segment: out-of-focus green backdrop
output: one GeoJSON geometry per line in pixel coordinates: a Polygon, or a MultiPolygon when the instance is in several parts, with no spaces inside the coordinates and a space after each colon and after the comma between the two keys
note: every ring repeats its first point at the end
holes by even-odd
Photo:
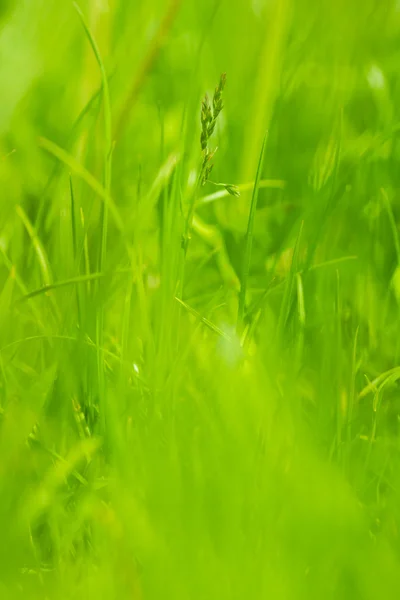
{"type": "Polygon", "coordinates": [[[66,0],[1,0],[0,19],[0,597],[6,599],[248,599],[395,599],[400,588],[400,365],[400,143],[400,3],[396,0],[202,0],[81,0],[78,6],[66,0]],[[201,164],[200,113],[203,94],[212,95],[222,73],[227,73],[224,104],[211,144],[217,151],[212,181],[239,185],[240,198],[208,183],[198,190],[194,184],[201,164]],[[265,148],[254,228],[247,229],[254,183],[264,137],[265,148]],[[185,254],[185,224],[193,197],[195,213],[185,254]],[[244,320],[237,323],[239,289],[246,285],[244,320]],[[252,239],[249,270],[243,260],[252,239]]]}

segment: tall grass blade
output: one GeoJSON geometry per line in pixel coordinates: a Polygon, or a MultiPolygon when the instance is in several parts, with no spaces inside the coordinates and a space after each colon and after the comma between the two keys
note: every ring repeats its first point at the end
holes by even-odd
{"type": "Polygon", "coordinates": [[[250,268],[253,239],[254,220],[255,220],[262,170],[264,163],[264,159],[268,132],[266,132],[263,141],[258,163],[251,201],[246,234],[245,239],[245,245],[240,285],[237,322],[238,333],[242,327],[245,313],[246,295],[248,283],[250,268]]]}

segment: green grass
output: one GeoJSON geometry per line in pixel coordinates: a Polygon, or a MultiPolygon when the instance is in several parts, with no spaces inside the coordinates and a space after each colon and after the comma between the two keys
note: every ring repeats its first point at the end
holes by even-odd
{"type": "Polygon", "coordinates": [[[393,0],[337,2],[302,0],[257,0],[185,2],[178,0],[83,0],[79,3],[50,0],[9,0],[0,5],[0,444],[0,597],[6,599],[193,599],[366,600],[397,599],[400,582],[400,141],[400,6],[393,0]],[[223,107],[215,126],[213,93],[224,72],[223,107]],[[210,178],[210,155],[218,145],[210,178]]]}

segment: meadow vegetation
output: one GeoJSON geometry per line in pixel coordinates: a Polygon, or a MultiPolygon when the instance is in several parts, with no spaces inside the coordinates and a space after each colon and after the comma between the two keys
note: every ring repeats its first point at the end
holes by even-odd
{"type": "Polygon", "coordinates": [[[79,0],[1,0],[0,17],[0,599],[128,599],[137,600],[183,599],[370,600],[398,598],[400,586],[400,78],[400,3],[396,0],[191,0],[79,0]]]}

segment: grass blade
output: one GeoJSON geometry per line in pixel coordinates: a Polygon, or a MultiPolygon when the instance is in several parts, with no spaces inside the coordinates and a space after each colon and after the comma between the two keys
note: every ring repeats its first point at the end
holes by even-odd
{"type": "Polygon", "coordinates": [[[18,205],[16,208],[16,211],[26,229],[31,240],[34,248],[41,268],[43,279],[46,285],[50,285],[52,281],[51,269],[49,263],[45,250],[31,223],[22,206],[18,205]]]}
{"type": "Polygon", "coordinates": [[[280,310],[278,326],[278,334],[281,335],[288,320],[291,308],[291,302],[296,274],[299,271],[298,266],[298,259],[300,243],[304,222],[302,220],[293,252],[291,264],[289,273],[286,279],[284,293],[282,303],[280,310]]]}
{"type": "Polygon", "coordinates": [[[251,202],[246,235],[245,240],[245,249],[239,295],[239,302],[237,322],[237,331],[241,328],[243,322],[245,307],[246,295],[250,266],[252,248],[254,224],[261,178],[261,174],[263,166],[268,132],[266,132],[263,142],[258,164],[251,202]]]}
{"type": "MultiPolygon", "coordinates": [[[[259,182],[259,189],[276,189],[281,190],[285,189],[286,183],[285,181],[276,179],[264,179],[259,182]]],[[[227,190],[224,189],[202,197],[198,201],[198,205],[207,204],[223,198],[231,196],[227,190]]],[[[236,186],[241,193],[254,189],[254,181],[249,183],[240,184],[236,186]]]]}
{"type": "Polygon", "coordinates": [[[205,325],[212,331],[229,342],[232,342],[231,338],[222,330],[206,318],[202,316],[194,309],[179,298],[175,296],[175,300],[181,305],[190,313],[194,316],[205,325]]]}
{"type": "Polygon", "coordinates": [[[104,111],[105,145],[104,168],[104,186],[106,194],[106,200],[103,205],[102,226],[100,254],[99,261],[99,270],[102,271],[106,257],[108,222],[109,202],[111,186],[111,172],[112,150],[112,129],[111,112],[110,95],[107,76],[98,46],[88,26],[83,13],[78,4],[74,1],[74,6],[78,14],[98,64],[101,73],[103,97],[104,111]]]}
{"type": "MultiPolygon", "coordinates": [[[[82,283],[86,283],[89,281],[93,281],[101,279],[107,277],[108,273],[94,272],[96,273],[92,273],[71,278],[61,281],[57,281],[43,286],[35,290],[28,292],[21,297],[18,301],[24,301],[33,298],[42,294],[46,294],[53,290],[65,287],[82,283]]],[[[127,268],[116,271],[115,274],[126,273],[131,273],[133,269],[127,268]]],[[[111,273],[108,275],[112,275],[115,273],[111,273]]]]}
{"type": "Polygon", "coordinates": [[[53,142],[45,138],[40,138],[39,143],[42,148],[61,162],[84,181],[108,206],[110,213],[113,218],[114,222],[120,233],[124,234],[125,230],[124,222],[110,194],[92,174],[71,155],[66,151],[53,142]]]}

